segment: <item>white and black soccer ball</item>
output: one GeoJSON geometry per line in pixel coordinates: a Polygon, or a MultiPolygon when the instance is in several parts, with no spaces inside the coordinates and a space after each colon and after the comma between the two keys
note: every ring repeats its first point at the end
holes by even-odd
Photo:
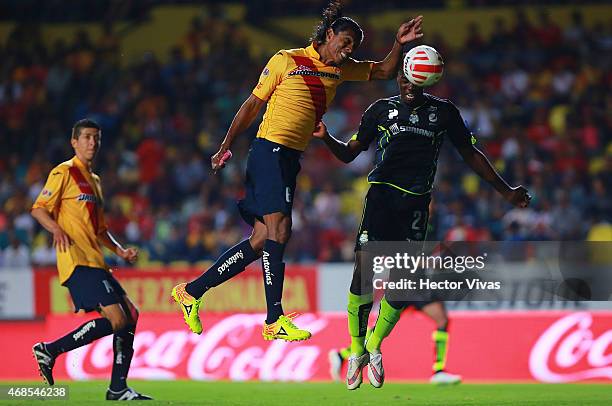
{"type": "Polygon", "coordinates": [[[442,76],[444,67],[444,63],[442,57],[438,51],[432,47],[424,45],[420,45],[413,48],[406,53],[403,63],[403,72],[407,79],[413,84],[420,87],[427,87],[436,84],[442,76]]]}

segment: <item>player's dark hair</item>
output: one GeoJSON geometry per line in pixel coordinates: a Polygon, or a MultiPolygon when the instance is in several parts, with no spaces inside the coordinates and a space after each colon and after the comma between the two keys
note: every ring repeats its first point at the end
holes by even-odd
{"type": "Polygon", "coordinates": [[[342,16],[342,7],[340,1],[332,0],[327,7],[323,10],[322,19],[316,27],[309,41],[319,44],[325,43],[327,30],[331,27],[335,34],[344,31],[352,30],[356,34],[355,43],[359,44],[362,42],[364,35],[363,31],[357,22],[351,18],[342,16]]]}
{"type": "Polygon", "coordinates": [[[72,134],[71,138],[74,139],[78,139],[80,135],[81,129],[86,128],[94,128],[100,131],[101,131],[101,128],[99,124],[94,121],[90,119],[81,119],[75,123],[72,129],[72,134]]]}

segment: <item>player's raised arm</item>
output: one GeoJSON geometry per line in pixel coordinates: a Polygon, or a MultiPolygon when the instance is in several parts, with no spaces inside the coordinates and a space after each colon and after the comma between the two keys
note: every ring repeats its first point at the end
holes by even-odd
{"type": "Polygon", "coordinates": [[[397,31],[393,46],[391,50],[384,60],[377,62],[373,64],[370,78],[373,80],[385,80],[394,78],[396,74],[401,59],[403,46],[423,36],[422,27],[423,16],[421,15],[402,24],[397,31]]]}

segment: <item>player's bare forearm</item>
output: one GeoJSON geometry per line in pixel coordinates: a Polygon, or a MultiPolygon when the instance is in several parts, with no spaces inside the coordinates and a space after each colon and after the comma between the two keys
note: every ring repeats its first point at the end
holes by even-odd
{"type": "Polygon", "coordinates": [[[235,137],[248,129],[257,117],[258,113],[266,102],[251,94],[242,105],[236,114],[221,145],[220,150],[224,151],[229,149],[235,137]]]}
{"type": "Polygon", "coordinates": [[[459,150],[465,162],[483,179],[493,186],[502,196],[506,197],[512,192],[512,188],[508,184],[498,173],[490,162],[482,152],[477,148],[473,146],[459,150]]]}
{"type": "Polygon", "coordinates": [[[31,214],[39,223],[43,227],[53,235],[53,245],[57,247],[61,252],[65,252],[72,243],[70,238],[50,214],[47,210],[39,207],[32,209],[31,214]]]}
{"type": "Polygon", "coordinates": [[[61,229],[59,225],[52,217],[46,209],[40,208],[35,208],[31,210],[31,214],[38,222],[41,226],[51,233],[53,233],[60,229],[61,229]]]}

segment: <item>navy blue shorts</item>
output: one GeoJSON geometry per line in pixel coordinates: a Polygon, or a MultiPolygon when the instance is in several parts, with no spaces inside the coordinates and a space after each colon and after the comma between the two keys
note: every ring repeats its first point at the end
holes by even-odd
{"type": "Polygon", "coordinates": [[[290,215],[292,208],[297,176],[301,168],[299,161],[301,155],[300,151],[260,138],[256,138],[252,142],[247,161],[245,185],[246,197],[238,202],[238,208],[243,219],[253,227],[256,218],[263,223],[263,215],[279,212],[290,215]]]}
{"type": "Polygon", "coordinates": [[[119,283],[110,272],[100,268],[95,268],[84,266],[77,266],[72,274],[64,284],[69,289],[75,308],[75,313],[82,309],[87,312],[98,310],[100,306],[105,306],[118,303],[123,304],[123,297],[126,293],[119,283]]]}

